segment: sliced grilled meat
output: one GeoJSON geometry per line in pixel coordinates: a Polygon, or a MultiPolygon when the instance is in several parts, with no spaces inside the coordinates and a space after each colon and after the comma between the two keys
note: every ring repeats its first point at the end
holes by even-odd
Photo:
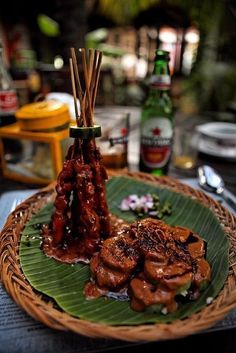
{"type": "Polygon", "coordinates": [[[143,307],[146,308],[158,304],[167,306],[173,302],[174,302],[175,293],[167,287],[161,284],[156,286],[143,279],[139,278],[133,278],[130,283],[131,303],[131,307],[135,310],[139,311],[142,310],[143,312],[143,307]],[[133,297],[136,299],[133,301],[133,297]],[[139,305],[137,305],[137,300],[138,302],[139,305]]]}
{"type": "Polygon", "coordinates": [[[172,235],[174,240],[183,243],[187,241],[189,237],[192,233],[193,232],[189,229],[184,227],[178,226],[174,227],[172,227],[171,232],[172,235]]]}
{"type": "Polygon", "coordinates": [[[96,281],[99,287],[104,288],[104,287],[111,290],[116,290],[118,289],[126,283],[129,277],[129,273],[125,273],[108,267],[102,262],[99,253],[92,258],[90,263],[90,267],[92,274],[96,281]]]}
{"type": "Polygon", "coordinates": [[[169,228],[164,222],[150,218],[149,218],[136,222],[130,226],[139,242],[140,251],[144,257],[159,261],[164,261],[165,255],[165,245],[167,241],[173,241],[170,233],[169,228]]]}
{"type": "MultiPolygon", "coordinates": [[[[99,295],[107,295],[99,289],[106,289],[117,292],[128,287],[128,291],[131,301],[131,306],[133,310],[140,311],[149,310],[153,312],[158,312],[163,309],[167,312],[174,312],[177,308],[177,303],[175,298],[180,294],[188,294],[188,299],[196,299],[199,295],[205,284],[209,282],[211,275],[211,271],[208,262],[204,259],[205,251],[205,243],[199,236],[188,229],[183,227],[173,227],[168,225],[161,221],[152,219],[146,219],[134,223],[129,227],[123,223],[121,227],[116,227],[116,236],[104,240],[100,252],[91,261],[91,269],[92,275],[98,287],[95,292],[99,295]]],[[[94,285],[90,285],[89,289],[94,289],[94,285]]]]}
{"type": "Polygon", "coordinates": [[[192,267],[188,264],[184,262],[176,262],[171,264],[163,263],[158,263],[154,261],[149,260],[145,260],[144,267],[144,272],[148,279],[154,283],[159,282],[163,280],[163,278],[170,278],[183,275],[184,274],[192,270],[192,267]]]}
{"type": "Polygon", "coordinates": [[[104,264],[113,269],[123,272],[128,273],[133,270],[136,266],[140,256],[138,251],[136,248],[136,242],[127,235],[122,235],[112,238],[110,238],[104,241],[100,253],[101,260],[105,263],[104,264]]]}
{"type": "Polygon", "coordinates": [[[194,259],[197,258],[203,257],[205,254],[205,244],[204,240],[199,237],[199,235],[195,234],[192,235],[192,236],[195,241],[193,241],[187,245],[187,248],[190,254],[194,259]]]}
{"type": "Polygon", "coordinates": [[[209,283],[211,276],[211,269],[209,263],[203,258],[199,258],[195,261],[197,261],[197,269],[194,275],[193,282],[195,286],[201,289],[203,289],[203,285],[204,286],[208,283],[209,283]]]}
{"type": "Polygon", "coordinates": [[[191,284],[191,282],[193,278],[193,274],[192,272],[188,272],[181,275],[178,275],[174,277],[168,278],[163,277],[162,282],[163,283],[171,290],[175,291],[176,294],[179,294],[180,292],[189,288],[191,284]]]}

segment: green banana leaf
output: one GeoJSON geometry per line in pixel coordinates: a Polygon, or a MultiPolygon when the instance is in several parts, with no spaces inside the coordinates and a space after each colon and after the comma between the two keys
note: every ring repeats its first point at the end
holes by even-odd
{"type": "Polygon", "coordinates": [[[49,223],[53,209],[53,205],[49,204],[39,211],[27,224],[22,234],[20,248],[20,260],[23,271],[30,284],[37,290],[54,299],[59,307],[71,315],[83,319],[113,325],[136,325],[146,323],[164,323],[171,322],[177,319],[185,318],[205,307],[207,298],[216,296],[224,285],[228,272],[228,262],[229,242],[219,222],[211,210],[191,198],[178,193],[127,177],[115,177],[107,182],[107,197],[110,210],[113,214],[130,222],[135,221],[134,213],[120,211],[118,207],[122,199],[133,193],[140,195],[148,193],[157,193],[162,203],[166,201],[171,202],[173,210],[171,215],[165,218],[166,222],[173,225],[180,225],[188,227],[200,234],[207,242],[207,258],[212,268],[212,280],[208,287],[204,290],[198,300],[181,304],[175,313],[165,315],[145,312],[141,313],[133,311],[130,307],[128,301],[118,301],[114,299],[102,298],[87,300],[83,294],[84,285],[90,276],[89,266],[81,264],[62,264],[44,255],[40,248],[39,224],[49,223]]]}

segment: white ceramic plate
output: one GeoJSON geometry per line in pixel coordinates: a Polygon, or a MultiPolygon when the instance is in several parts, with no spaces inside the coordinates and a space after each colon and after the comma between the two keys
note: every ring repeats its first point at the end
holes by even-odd
{"type": "Polygon", "coordinates": [[[235,160],[236,160],[236,124],[232,123],[220,122],[211,122],[213,123],[208,123],[197,126],[196,130],[199,132],[199,142],[198,149],[199,151],[213,156],[235,160]]]}

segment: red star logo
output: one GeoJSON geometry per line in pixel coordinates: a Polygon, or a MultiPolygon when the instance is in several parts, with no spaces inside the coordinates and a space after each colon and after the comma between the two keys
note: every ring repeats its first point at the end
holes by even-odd
{"type": "Polygon", "coordinates": [[[161,130],[157,127],[153,129],[152,130],[152,134],[155,136],[160,136],[161,132],[161,130]]]}
{"type": "Polygon", "coordinates": [[[128,132],[127,128],[121,128],[121,136],[127,136],[128,132]]]}

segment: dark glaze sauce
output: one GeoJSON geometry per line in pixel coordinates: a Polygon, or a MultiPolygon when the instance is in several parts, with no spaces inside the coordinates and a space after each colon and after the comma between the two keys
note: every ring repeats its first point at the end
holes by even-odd
{"type": "MultiPolygon", "coordinates": [[[[79,237],[74,238],[71,233],[67,233],[65,237],[66,241],[59,246],[54,246],[53,242],[53,238],[48,227],[45,226],[42,235],[43,238],[42,249],[47,256],[55,259],[63,263],[69,263],[69,264],[81,262],[84,263],[89,263],[90,259],[86,256],[81,242],[81,238],[79,237]]],[[[123,228],[127,227],[127,223],[120,219],[110,214],[110,223],[112,231],[111,230],[110,236],[118,235],[122,233],[123,228]]],[[[103,245],[101,240],[100,247],[103,245]]]]}
{"type": "Polygon", "coordinates": [[[112,292],[107,290],[108,289],[103,289],[99,287],[98,286],[92,279],[91,281],[90,281],[86,284],[85,291],[84,291],[87,298],[90,299],[94,299],[103,296],[121,301],[129,301],[129,296],[127,292],[127,287],[123,288],[123,289],[116,292],[112,292]]]}
{"type": "Polygon", "coordinates": [[[164,308],[164,313],[176,311],[178,307],[178,296],[183,293],[188,301],[198,299],[201,291],[210,280],[211,276],[211,269],[205,258],[205,243],[200,236],[186,228],[169,226],[163,222],[152,219],[146,219],[134,223],[128,226],[117,221],[116,226],[113,230],[113,237],[103,241],[100,251],[90,261],[91,279],[86,285],[84,291],[85,296],[89,299],[105,296],[123,300],[130,299],[131,308],[136,311],[144,311],[148,309],[159,311],[164,308]]]}
{"type": "Polygon", "coordinates": [[[42,243],[42,248],[46,255],[63,262],[72,263],[80,261],[89,262],[90,258],[99,250],[102,240],[107,238],[110,233],[110,223],[108,207],[106,197],[105,181],[109,178],[103,164],[101,155],[94,138],[85,139],[75,138],[74,143],[68,150],[62,169],[57,178],[56,193],[54,203],[54,211],[47,229],[43,232],[42,243]]]}

